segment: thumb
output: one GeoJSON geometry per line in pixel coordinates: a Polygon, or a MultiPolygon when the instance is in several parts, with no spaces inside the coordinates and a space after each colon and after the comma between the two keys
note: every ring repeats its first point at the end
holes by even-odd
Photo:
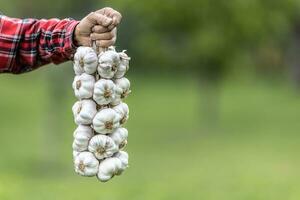
{"type": "Polygon", "coordinates": [[[101,25],[106,27],[110,25],[113,21],[112,19],[103,15],[98,13],[93,12],[91,13],[87,16],[87,18],[92,25],[101,25]]]}

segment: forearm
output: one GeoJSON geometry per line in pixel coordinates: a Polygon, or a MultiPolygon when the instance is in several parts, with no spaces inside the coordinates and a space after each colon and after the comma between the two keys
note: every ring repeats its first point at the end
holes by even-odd
{"type": "Polygon", "coordinates": [[[71,59],[76,48],[73,42],[73,33],[75,28],[78,23],[77,21],[68,19],[61,20],[55,19],[46,20],[24,19],[25,20],[9,18],[4,16],[0,16],[0,72],[16,73],[21,73],[31,71],[39,67],[49,63],[53,63],[57,64],[71,59]]]}

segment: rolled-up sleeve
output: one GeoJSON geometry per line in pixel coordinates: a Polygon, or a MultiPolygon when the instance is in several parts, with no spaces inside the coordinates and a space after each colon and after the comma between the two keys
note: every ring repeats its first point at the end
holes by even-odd
{"type": "Polygon", "coordinates": [[[78,23],[78,21],[71,19],[65,19],[61,20],[57,19],[51,19],[47,20],[43,19],[39,20],[35,19],[22,19],[10,18],[6,16],[0,15],[0,72],[5,73],[12,73],[17,74],[31,71],[49,63],[58,64],[72,59],[74,53],[76,49],[76,47],[73,41],[73,36],[75,28],[78,23]]]}

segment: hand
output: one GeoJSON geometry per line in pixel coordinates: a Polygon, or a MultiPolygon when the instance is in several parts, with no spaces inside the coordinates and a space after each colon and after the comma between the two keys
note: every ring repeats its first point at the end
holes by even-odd
{"type": "Polygon", "coordinates": [[[116,11],[111,8],[105,8],[91,13],[81,20],[79,24],[77,25],[74,33],[75,35],[74,39],[77,45],[82,46],[91,46],[91,41],[94,40],[96,41],[96,45],[102,47],[107,47],[115,44],[116,40],[117,31],[116,27],[120,22],[122,17],[120,13],[116,11]]]}
{"type": "Polygon", "coordinates": [[[119,12],[109,7],[106,7],[97,11],[96,12],[112,19],[113,20],[111,25],[108,26],[109,30],[111,30],[115,27],[121,22],[122,16],[119,12]]]}

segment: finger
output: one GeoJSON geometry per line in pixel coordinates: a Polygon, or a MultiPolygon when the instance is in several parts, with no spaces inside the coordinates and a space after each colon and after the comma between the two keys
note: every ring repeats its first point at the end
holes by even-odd
{"type": "Polygon", "coordinates": [[[113,8],[109,7],[105,7],[97,11],[95,12],[97,12],[104,15],[112,17],[110,16],[112,15],[109,15],[115,11],[113,8]]]}
{"type": "Polygon", "coordinates": [[[116,40],[114,37],[113,39],[109,40],[98,40],[96,41],[96,45],[104,48],[111,46],[113,46],[115,44],[116,40]]]}
{"type": "Polygon", "coordinates": [[[114,34],[112,32],[108,32],[106,33],[99,33],[101,34],[96,33],[92,33],[90,36],[91,40],[110,40],[114,38],[114,34]]]}
{"type": "Polygon", "coordinates": [[[112,23],[112,19],[103,15],[98,13],[93,12],[91,13],[87,16],[87,18],[91,24],[96,25],[108,26],[112,23]]]}
{"type": "Polygon", "coordinates": [[[97,19],[97,24],[99,25],[106,26],[104,27],[111,25],[112,21],[112,19],[103,15],[96,13],[95,12],[96,21],[97,19]]]}
{"type": "Polygon", "coordinates": [[[113,30],[105,32],[106,33],[97,33],[93,32],[90,36],[91,40],[110,40],[116,37],[117,35],[117,28],[114,28],[113,30]]]}
{"type": "Polygon", "coordinates": [[[113,24],[109,25],[107,28],[108,30],[112,30],[117,26],[113,24]]]}
{"type": "Polygon", "coordinates": [[[96,12],[100,14],[102,14],[113,19],[113,23],[114,25],[118,25],[121,22],[122,16],[119,12],[109,7],[106,7],[97,11],[96,12]]]}
{"type": "Polygon", "coordinates": [[[112,17],[113,21],[112,23],[115,25],[117,25],[121,22],[122,16],[119,12],[115,12],[113,15],[113,19],[112,17]]]}
{"type": "MultiPolygon", "coordinates": [[[[92,32],[97,33],[102,33],[109,32],[109,28],[99,25],[97,25],[92,28],[92,32]]],[[[110,24],[109,26],[111,26],[110,24]]]]}

